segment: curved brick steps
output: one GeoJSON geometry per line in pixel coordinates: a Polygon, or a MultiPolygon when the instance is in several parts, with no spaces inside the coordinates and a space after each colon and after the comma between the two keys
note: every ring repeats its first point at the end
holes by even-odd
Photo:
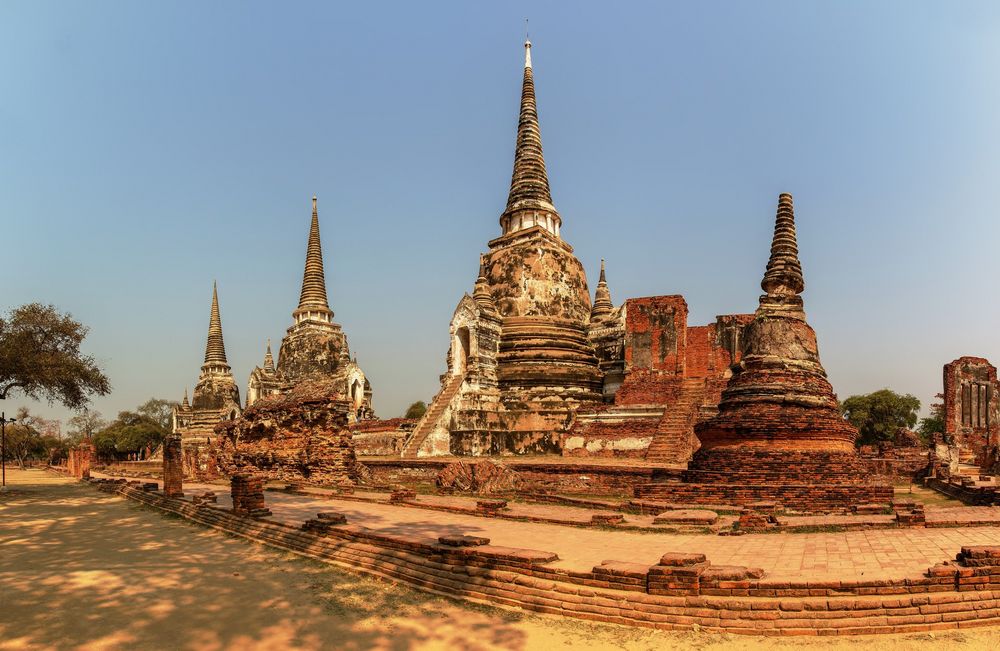
{"type": "Polygon", "coordinates": [[[418,422],[400,454],[404,458],[416,459],[420,447],[432,431],[458,391],[464,381],[464,375],[453,375],[447,381],[444,387],[434,399],[422,418],[418,422]]]}
{"type": "Polygon", "coordinates": [[[198,523],[357,572],[379,576],[431,592],[472,601],[515,606],[534,611],[605,622],[668,629],[690,629],[696,625],[709,630],[762,635],[818,635],[900,633],[1000,624],[1000,547],[963,547],[955,562],[935,565],[922,576],[889,580],[800,582],[770,581],[753,568],[713,565],[701,554],[667,554],[654,566],[608,560],[588,571],[574,571],[552,566],[557,557],[551,552],[491,546],[486,539],[463,536],[453,539],[381,535],[348,523],[301,528],[274,521],[235,515],[227,510],[170,498],[126,484],[105,482],[99,487],[198,523]]]}

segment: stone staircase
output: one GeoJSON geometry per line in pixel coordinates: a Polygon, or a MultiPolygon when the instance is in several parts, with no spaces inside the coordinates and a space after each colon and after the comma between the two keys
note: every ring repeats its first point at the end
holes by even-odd
{"type": "Polygon", "coordinates": [[[465,375],[453,375],[448,380],[443,388],[434,399],[422,418],[418,422],[402,450],[401,458],[417,459],[419,449],[427,437],[434,429],[443,413],[459,390],[465,379],[465,375]]]}
{"type": "Polygon", "coordinates": [[[693,450],[690,442],[693,437],[693,428],[706,392],[706,383],[704,379],[684,379],[681,384],[677,398],[668,405],[646,454],[646,461],[650,462],[679,464],[687,462],[691,457],[693,450]]]}

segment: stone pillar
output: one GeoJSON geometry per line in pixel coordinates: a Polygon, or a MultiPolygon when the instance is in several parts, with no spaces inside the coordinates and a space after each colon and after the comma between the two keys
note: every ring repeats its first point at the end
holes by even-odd
{"type": "Polygon", "coordinates": [[[231,494],[233,505],[233,512],[239,515],[248,515],[252,517],[264,517],[271,514],[270,510],[265,507],[262,478],[246,474],[234,474],[231,479],[231,494]]]}
{"type": "Polygon", "coordinates": [[[181,439],[178,435],[168,435],[164,441],[163,448],[163,492],[166,497],[183,497],[183,461],[181,439]]]}

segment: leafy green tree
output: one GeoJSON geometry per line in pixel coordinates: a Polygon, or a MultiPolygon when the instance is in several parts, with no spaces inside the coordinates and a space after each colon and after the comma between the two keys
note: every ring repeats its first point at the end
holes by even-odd
{"type": "Polygon", "coordinates": [[[898,429],[903,428],[911,429],[916,424],[921,403],[915,396],[908,394],[902,395],[888,389],[883,389],[869,394],[852,396],[843,401],[840,405],[841,412],[859,431],[858,445],[872,444],[882,441],[891,441],[895,436],[898,429]]]}
{"type": "Polygon", "coordinates": [[[424,415],[427,409],[426,403],[422,401],[418,401],[411,404],[406,411],[404,417],[410,419],[419,419],[424,415]]]}
{"type": "Polygon", "coordinates": [[[24,468],[25,463],[30,460],[44,459],[48,457],[49,445],[55,437],[43,435],[40,430],[46,421],[31,414],[28,408],[20,407],[16,414],[16,422],[7,426],[6,430],[4,454],[6,461],[16,461],[20,468],[24,468]]]}
{"type": "Polygon", "coordinates": [[[172,427],[172,421],[173,407],[179,405],[178,401],[173,401],[162,399],[151,398],[136,409],[136,413],[147,418],[156,423],[169,432],[172,427]]]}
{"type": "Polygon", "coordinates": [[[67,435],[69,442],[75,445],[85,439],[92,439],[96,432],[108,426],[108,422],[103,419],[99,411],[84,408],[80,413],[69,419],[67,435]]]}
{"type": "Polygon", "coordinates": [[[122,411],[114,421],[94,435],[93,442],[98,456],[105,460],[119,460],[130,454],[141,452],[147,447],[153,449],[160,445],[169,431],[151,418],[136,412],[122,411]]]}
{"type": "Polygon", "coordinates": [[[87,403],[91,394],[106,395],[110,392],[110,383],[93,358],[80,353],[80,345],[88,333],[88,328],[76,321],[68,314],[60,314],[54,306],[34,303],[13,309],[7,316],[0,316],[0,400],[5,399],[14,391],[20,391],[25,397],[60,402],[70,408],[79,408],[87,403]]]}
{"type": "Polygon", "coordinates": [[[921,419],[917,431],[925,443],[929,443],[932,439],[935,433],[944,433],[945,429],[943,394],[936,394],[935,398],[939,401],[930,405],[929,409],[930,413],[929,417],[921,419]]]}

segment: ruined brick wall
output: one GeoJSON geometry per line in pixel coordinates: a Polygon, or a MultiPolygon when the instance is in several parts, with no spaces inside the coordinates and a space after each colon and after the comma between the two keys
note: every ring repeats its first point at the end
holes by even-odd
{"type": "Polygon", "coordinates": [[[356,456],[399,456],[407,439],[419,419],[394,418],[383,420],[374,419],[357,422],[349,426],[356,456]]]}
{"type": "Polygon", "coordinates": [[[753,314],[738,314],[717,316],[716,322],[705,326],[687,327],[685,378],[720,378],[727,377],[729,368],[740,360],[740,350],[743,328],[753,320],[753,314]]]}
{"type": "Polygon", "coordinates": [[[351,403],[343,399],[337,387],[317,382],[301,384],[287,394],[262,398],[247,410],[240,419],[223,423],[217,426],[219,467],[227,475],[250,473],[271,480],[302,482],[324,485],[353,483],[357,477],[356,459],[347,422],[351,403]]]}
{"type": "Polygon", "coordinates": [[[754,319],[752,314],[719,315],[714,323],[703,326],[687,326],[688,307],[682,296],[672,295],[631,299],[626,302],[626,319],[624,339],[625,378],[615,397],[615,405],[670,404],[678,396],[678,379],[704,379],[710,388],[702,405],[717,405],[731,365],[739,361],[743,329],[754,319]]]}
{"type": "MultiPolygon", "coordinates": [[[[548,492],[562,494],[619,496],[630,497],[637,486],[665,477],[679,477],[679,472],[641,466],[575,463],[540,463],[509,464],[522,482],[520,490],[527,493],[548,492]]],[[[369,469],[376,484],[400,484],[430,488],[435,486],[436,478],[451,462],[446,460],[365,460],[365,465],[369,469]]],[[[465,459],[466,463],[476,463],[475,459],[465,459]]]]}
{"type": "Polygon", "coordinates": [[[636,371],[651,370],[667,374],[684,375],[688,307],[681,295],[671,295],[630,299],[626,303],[626,324],[624,350],[626,374],[636,371]]]}
{"type": "Polygon", "coordinates": [[[182,440],[182,459],[185,478],[201,481],[208,481],[220,478],[221,474],[218,467],[217,454],[217,446],[210,442],[191,442],[182,440]]]}
{"type": "Polygon", "coordinates": [[[964,451],[974,454],[979,464],[984,464],[987,458],[1000,442],[1000,396],[998,396],[997,369],[986,358],[965,356],[944,365],[943,371],[945,422],[945,434],[964,451]]]}
{"type": "Polygon", "coordinates": [[[178,497],[183,496],[183,476],[184,472],[182,447],[180,437],[176,435],[171,435],[166,437],[163,444],[163,487],[164,495],[171,497],[178,497]]]}

